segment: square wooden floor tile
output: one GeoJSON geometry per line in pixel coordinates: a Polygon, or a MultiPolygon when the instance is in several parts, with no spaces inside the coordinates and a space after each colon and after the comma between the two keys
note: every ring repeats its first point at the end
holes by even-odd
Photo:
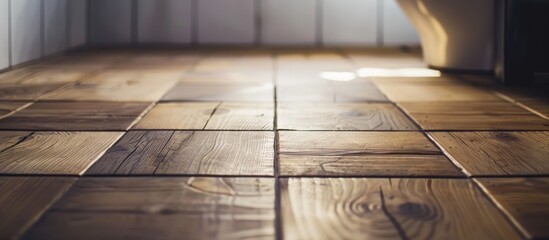
{"type": "Polygon", "coordinates": [[[547,119],[549,119],[549,100],[545,100],[539,99],[537,100],[525,100],[518,102],[522,105],[527,107],[531,111],[544,116],[547,119]]]}
{"type": "Polygon", "coordinates": [[[413,178],[409,179],[361,178],[292,178],[281,180],[281,201],[284,239],[436,239],[521,239],[520,235],[492,203],[469,179],[423,179],[413,178]]]}
{"type": "Polygon", "coordinates": [[[545,119],[514,104],[502,101],[495,102],[433,102],[411,103],[401,103],[399,104],[424,130],[549,130],[549,120],[545,119]]]}
{"type": "Polygon", "coordinates": [[[277,87],[286,87],[304,85],[311,87],[329,85],[331,81],[321,77],[321,72],[312,70],[293,70],[289,71],[283,70],[278,70],[276,73],[276,81],[277,87]]]}
{"type": "Polygon", "coordinates": [[[41,84],[64,83],[68,83],[76,81],[81,80],[87,75],[91,73],[91,71],[85,70],[59,69],[40,68],[32,67],[24,67],[26,68],[17,69],[13,70],[0,74],[0,84],[11,84],[18,85],[41,84]]]}
{"type": "Polygon", "coordinates": [[[130,59],[128,53],[114,55],[109,53],[105,54],[99,54],[89,52],[91,53],[79,53],[60,56],[50,59],[46,61],[42,61],[32,65],[32,67],[41,68],[55,69],[88,70],[92,70],[90,71],[105,69],[114,66],[130,59]]]}
{"type": "Polygon", "coordinates": [[[190,102],[186,103],[160,103],[154,106],[137,124],[133,129],[203,129],[210,118],[215,109],[220,103],[218,102],[190,102]]]}
{"type": "Polygon", "coordinates": [[[222,72],[233,71],[237,72],[258,70],[262,71],[267,70],[273,70],[273,61],[272,57],[270,53],[245,53],[240,51],[237,53],[222,54],[216,53],[210,54],[199,61],[197,63],[193,68],[193,71],[198,72],[222,72]]]}
{"type": "Polygon", "coordinates": [[[418,132],[283,132],[279,132],[280,146],[279,167],[281,175],[286,176],[462,176],[459,170],[422,134],[418,132]]]}
{"type": "Polygon", "coordinates": [[[401,49],[392,47],[384,48],[352,49],[343,49],[344,53],[358,66],[363,68],[364,67],[380,69],[392,69],[415,68],[425,68],[426,65],[421,56],[421,50],[408,49],[406,52],[401,49]]]}
{"type": "Polygon", "coordinates": [[[389,101],[387,98],[376,86],[369,82],[361,81],[358,83],[354,81],[349,82],[345,82],[334,84],[336,92],[335,96],[336,102],[351,102],[380,101],[389,101]]]}
{"type": "Polygon", "coordinates": [[[128,70],[124,71],[107,71],[97,75],[87,80],[80,82],[57,93],[47,98],[47,100],[93,101],[124,101],[147,102],[157,101],[176,84],[182,72],[176,71],[159,72],[151,71],[128,70]]]}
{"type": "Polygon", "coordinates": [[[102,155],[123,133],[119,132],[13,132],[0,132],[0,142],[9,144],[0,144],[0,174],[46,174],[69,175],[80,175],[102,155]]]}
{"type": "Polygon", "coordinates": [[[60,131],[73,130],[127,130],[141,114],[145,110],[150,106],[150,103],[139,103],[87,102],[37,102],[26,108],[0,120],[0,129],[35,130],[56,130],[60,131]]]}
{"type": "Polygon", "coordinates": [[[549,178],[478,178],[476,180],[487,193],[518,226],[521,231],[530,239],[545,239],[549,238],[549,223],[547,220],[549,217],[549,178]]]}
{"type": "Polygon", "coordinates": [[[274,99],[274,89],[272,83],[252,84],[206,84],[186,83],[182,82],[177,85],[163,97],[162,101],[230,101],[239,102],[243,101],[250,102],[272,102],[274,99]]]}
{"type": "Polygon", "coordinates": [[[344,55],[338,51],[321,49],[323,50],[317,50],[293,52],[285,52],[285,50],[279,51],[276,54],[276,66],[279,71],[291,72],[300,71],[314,71],[318,72],[327,71],[353,71],[354,67],[351,61],[344,55]]]}
{"type": "Polygon", "coordinates": [[[415,82],[409,83],[404,83],[400,82],[396,83],[376,81],[377,85],[384,94],[391,100],[395,102],[430,102],[453,101],[490,101],[501,100],[493,91],[484,89],[476,86],[463,83],[450,83],[446,82],[434,83],[419,83],[415,82]]]}
{"type": "Polygon", "coordinates": [[[30,104],[32,102],[24,101],[0,101],[0,118],[1,118],[9,114],[30,104]]]}
{"type": "Polygon", "coordinates": [[[229,83],[234,84],[254,84],[269,83],[273,82],[272,71],[266,70],[254,70],[252,71],[234,71],[194,72],[189,72],[184,74],[180,81],[186,83],[209,84],[225,84],[229,83]]]}
{"type": "Polygon", "coordinates": [[[273,130],[274,116],[274,104],[270,103],[233,103],[223,102],[215,111],[215,112],[209,120],[205,128],[211,130],[273,130]]]}
{"type": "Polygon", "coordinates": [[[20,101],[36,100],[51,93],[56,90],[61,88],[66,84],[58,83],[41,83],[39,84],[0,84],[0,100],[22,100],[20,101]]]}
{"type": "Polygon", "coordinates": [[[62,177],[0,177],[0,188],[2,191],[0,198],[0,239],[19,239],[26,230],[67,190],[76,180],[76,178],[62,177]]]}
{"type": "Polygon", "coordinates": [[[533,100],[549,100],[549,96],[547,94],[548,88],[541,86],[504,86],[498,85],[497,92],[512,100],[516,101],[533,100]]]}
{"type": "Polygon", "coordinates": [[[335,102],[336,98],[335,88],[330,85],[322,85],[300,84],[295,84],[291,85],[281,85],[277,86],[277,102],[322,102],[331,103],[335,102]]]}
{"type": "Polygon", "coordinates": [[[473,176],[496,176],[519,175],[536,175],[549,174],[549,136],[549,132],[538,132],[531,131],[527,132],[433,132],[428,133],[449,156],[455,162],[462,166],[465,172],[473,176]]]}
{"type": "Polygon", "coordinates": [[[379,103],[280,103],[278,106],[278,129],[289,130],[416,130],[415,126],[404,114],[399,111],[397,107],[391,104],[379,103]]]}
{"type": "Polygon", "coordinates": [[[273,132],[240,132],[230,131],[226,132],[210,131],[130,131],[97,162],[86,174],[91,175],[161,175],[165,174],[202,175],[273,175],[274,136],[273,132]]]}
{"type": "Polygon", "coordinates": [[[201,102],[188,102],[184,103],[159,103],[138,123],[134,129],[139,129],[190,130],[197,129],[220,130],[272,130],[274,119],[274,104],[270,103],[245,103],[247,102],[238,103],[201,102]]]}
{"type": "Polygon", "coordinates": [[[198,56],[187,55],[179,56],[168,56],[150,55],[147,54],[143,55],[139,55],[132,57],[126,61],[115,66],[114,67],[118,69],[143,69],[166,70],[175,70],[184,71],[190,68],[197,60],[198,56]]]}
{"type": "Polygon", "coordinates": [[[275,200],[274,179],[254,178],[204,178],[200,177],[180,178],[82,178],[28,233],[25,239],[183,239],[275,239],[275,214],[274,210],[275,200]]]}

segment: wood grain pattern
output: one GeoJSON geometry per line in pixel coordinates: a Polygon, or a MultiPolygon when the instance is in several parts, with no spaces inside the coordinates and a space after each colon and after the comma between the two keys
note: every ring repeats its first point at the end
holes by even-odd
{"type": "Polygon", "coordinates": [[[78,182],[41,220],[27,235],[26,239],[179,239],[268,239],[275,239],[274,220],[274,180],[258,178],[192,178],[85,178],[78,182]]]}
{"type": "Polygon", "coordinates": [[[96,164],[91,167],[87,174],[92,175],[110,175],[161,174],[226,175],[273,175],[273,148],[274,134],[270,132],[224,132],[208,131],[204,132],[180,131],[156,131],[152,132],[132,131],[127,134],[100,159],[96,164]]]}
{"type": "Polygon", "coordinates": [[[501,213],[483,195],[469,180],[453,179],[360,179],[338,178],[291,178],[282,180],[282,214],[284,237],[288,239],[378,239],[382,238],[401,239],[521,239],[519,235],[501,213]]]}
{"type": "Polygon", "coordinates": [[[180,55],[176,54],[170,56],[168,55],[146,54],[138,54],[137,56],[133,57],[122,63],[115,65],[116,69],[143,69],[166,70],[173,70],[184,71],[188,69],[197,61],[198,58],[199,57],[191,54],[180,55]]]}
{"type": "Polygon", "coordinates": [[[66,83],[82,80],[85,76],[91,73],[91,71],[83,70],[61,69],[38,68],[34,67],[27,67],[25,68],[17,69],[0,74],[0,84],[12,84],[16,85],[39,84],[66,83]]]}
{"type": "Polygon", "coordinates": [[[127,101],[146,102],[157,101],[168,91],[175,85],[182,73],[178,71],[157,72],[153,71],[128,71],[107,71],[85,81],[80,82],[47,98],[49,100],[93,101],[127,101]]]}
{"type": "Polygon", "coordinates": [[[549,130],[549,121],[522,108],[513,104],[501,101],[496,102],[440,102],[418,103],[401,103],[399,104],[424,130],[549,130]]]}
{"type": "Polygon", "coordinates": [[[464,171],[473,176],[495,176],[518,175],[532,175],[549,174],[549,147],[546,142],[549,142],[549,132],[433,132],[429,134],[437,143],[452,159],[463,167],[464,171]]]}
{"type": "Polygon", "coordinates": [[[82,52],[60,56],[44,61],[37,63],[32,65],[32,67],[41,68],[55,69],[88,70],[98,70],[108,68],[124,62],[129,60],[130,54],[128,51],[124,52],[112,53],[116,51],[109,50],[109,52],[105,51],[96,51],[82,52]]]}
{"type": "Polygon", "coordinates": [[[542,239],[549,238],[549,223],[547,220],[549,217],[549,178],[480,178],[476,180],[481,186],[507,215],[512,219],[526,236],[531,239],[542,239]]]}
{"type": "Polygon", "coordinates": [[[205,128],[205,129],[226,130],[272,130],[274,121],[274,104],[270,103],[227,103],[223,102],[215,111],[215,112],[209,120],[205,128]]]}
{"type": "Polygon", "coordinates": [[[73,130],[127,130],[140,115],[144,111],[149,107],[150,103],[139,103],[85,102],[39,102],[0,120],[0,129],[40,130],[56,130],[60,131],[73,130]]]}
{"type": "Polygon", "coordinates": [[[16,145],[21,141],[25,139],[25,137],[31,134],[32,134],[32,132],[22,131],[2,131],[4,132],[0,132],[0,152],[2,152],[16,145]]]}
{"type": "Polygon", "coordinates": [[[44,83],[42,84],[31,84],[27,85],[15,84],[0,84],[0,100],[21,100],[25,101],[30,100],[36,100],[63,87],[66,84],[52,83],[44,83]]]}
{"type": "Polygon", "coordinates": [[[263,83],[268,83],[272,82],[272,71],[266,70],[255,70],[251,71],[224,71],[188,72],[181,78],[180,82],[191,83],[211,84],[224,83],[246,84],[263,83]]]}
{"type": "Polygon", "coordinates": [[[371,83],[364,81],[360,81],[358,84],[356,79],[356,81],[339,83],[335,84],[336,94],[335,98],[337,102],[352,102],[375,101],[389,101],[385,95],[376,87],[371,83]]]}
{"type": "Polygon", "coordinates": [[[440,82],[440,83],[390,83],[386,83],[382,81],[375,81],[380,90],[391,100],[395,102],[429,102],[452,101],[492,101],[501,100],[495,94],[495,92],[479,88],[472,85],[464,84],[440,82]]]}
{"type": "Polygon", "coordinates": [[[3,149],[0,152],[0,174],[48,174],[71,175],[80,175],[108,149],[123,133],[117,132],[45,132],[23,133],[19,136],[11,132],[0,132],[0,141],[14,143],[9,146],[1,145],[3,149]]]}
{"type": "Polygon", "coordinates": [[[340,103],[334,104],[312,103],[280,103],[278,106],[278,129],[303,130],[414,130],[416,128],[412,122],[392,104],[368,103],[340,103]]]}
{"type": "Polygon", "coordinates": [[[27,101],[1,101],[0,104],[0,118],[1,118],[7,115],[25,107],[31,104],[27,101]]]}
{"type": "Polygon", "coordinates": [[[281,176],[287,176],[458,176],[462,175],[441,152],[420,133],[416,132],[279,132],[280,145],[279,166],[281,176]]]}
{"type": "Polygon", "coordinates": [[[0,188],[3,192],[0,195],[0,239],[19,239],[24,232],[66,191],[76,180],[76,178],[46,177],[0,177],[0,188]]]}
{"type": "Polygon", "coordinates": [[[218,102],[205,102],[203,103],[160,103],[153,107],[133,129],[203,129],[216,108],[220,103],[218,102]]]}
{"type": "Polygon", "coordinates": [[[189,103],[161,103],[157,105],[136,125],[135,129],[162,129],[167,130],[171,129],[180,130],[207,129],[212,130],[272,130],[274,118],[274,104],[268,103],[245,103],[195,102],[189,103]]]}
{"type": "Polygon", "coordinates": [[[358,78],[354,80],[346,82],[340,82],[333,80],[326,79],[321,76],[322,72],[313,72],[287,71],[277,74],[277,100],[281,102],[355,102],[378,101],[389,101],[372,83],[365,79],[358,78]]]}
{"type": "Polygon", "coordinates": [[[274,88],[271,83],[253,84],[207,84],[187,83],[183,82],[178,84],[161,99],[164,101],[229,101],[240,102],[244,101],[249,102],[270,102],[274,101],[274,88]]]}

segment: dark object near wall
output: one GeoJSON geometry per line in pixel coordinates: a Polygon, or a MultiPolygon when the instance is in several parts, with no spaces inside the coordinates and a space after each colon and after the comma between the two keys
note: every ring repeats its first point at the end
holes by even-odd
{"type": "Polygon", "coordinates": [[[501,2],[502,6],[504,22],[502,35],[504,36],[503,50],[502,60],[503,68],[499,73],[505,83],[512,85],[527,85],[538,84],[549,85],[549,0],[507,0],[501,2]]]}

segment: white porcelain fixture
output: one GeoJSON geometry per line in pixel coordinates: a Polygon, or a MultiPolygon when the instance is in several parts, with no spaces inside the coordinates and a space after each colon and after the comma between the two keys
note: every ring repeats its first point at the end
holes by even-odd
{"type": "Polygon", "coordinates": [[[495,41],[495,0],[396,0],[419,33],[425,61],[430,66],[434,68],[453,70],[480,71],[492,71],[494,67],[495,41]]]}

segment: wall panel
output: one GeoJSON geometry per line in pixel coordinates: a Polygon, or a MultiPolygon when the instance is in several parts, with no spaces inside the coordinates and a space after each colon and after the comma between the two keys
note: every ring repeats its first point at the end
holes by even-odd
{"type": "Polygon", "coordinates": [[[139,0],[138,5],[138,36],[139,42],[146,43],[190,43],[191,39],[191,27],[192,15],[191,17],[192,5],[191,0],[139,0]]]}
{"type": "Polygon", "coordinates": [[[272,44],[293,45],[314,45],[317,41],[317,4],[316,0],[263,0],[261,3],[261,15],[262,19],[261,32],[262,43],[268,45],[272,44]]]}
{"type": "Polygon", "coordinates": [[[86,43],[87,33],[87,0],[68,0],[70,9],[69,12],[68,25],[69,23],[69,47],[75,47],[80,46],[86,43]]]}
{"type": "Polygon", "coordinates": [[[9,11],[9,0],[0,0],[0,70],[8,68],[10,63],[9,54],[10,49],[9,48],[9,11]]]}
{"type": "Polygon", "coordinates": [[[205,44],[250,44],[255,42],[255,0],[198,0],[198,42],[205,44]]]}
{"type": "Polygon", "coordinates": [[[398,5],[395,0],[383,0],[383,34],[383,44],[387,46],[396,45],[418,45],[420,41],[419,42],[419,37],[416,31],[412,25],[398,5]]]}
{"type": "Polygon", "coordinates": [[[66,49],[67,47],[67,0],[44,0],[44,19],[43,17],[44,25],[44,51],[45,55],[57,53],[66,49]]]}
{"type": "Polygon", "coordinates": [[[132,37],[132,13],[133,9],[131,0],[91,0],[91,9],[92,19],[90,32],[91,34],[91,42],[94,44],[118,44],[131,43],[132,37]]]}
{"type": "Polygon", "coordinates": [[[23,63],[41,57],[42,51],[41,8],[41,0],[11,0],[11,35],[12,65],[23,63]]]}
{"type": "Polygon", "coordinates": [[[377,0],[323,0],[322,7],[322,28],[323,44],[329,46],[337,45],[360,46],[375,46],[377,42],[377,16],[378,18],[377,0]]]}

